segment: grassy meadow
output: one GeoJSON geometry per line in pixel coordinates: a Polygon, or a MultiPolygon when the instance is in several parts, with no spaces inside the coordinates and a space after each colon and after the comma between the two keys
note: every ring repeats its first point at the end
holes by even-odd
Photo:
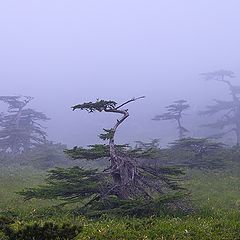
{"type": "MultiPolygon", "coordinates": [[[[57,206],[60,202],[53,201],[37,200],[23,201],[22,197],[15,193],[25,188],[36,186],[44,182],[45,172],[27,167],[2,167],[0,173],[0,217],[14,219],[14,220],[9,226],[14,230],[18,230],[26,226],[32,226],[36,223],[41,226],[46,222],[51,222],[55,224],[62,225],[66,224],[73,225],[78,227],[75,238],[53,238],[56,239],[135,239],[157,239],[161,240],[188,239],[207,239],[211,240],[215,239],[222,240],[240,239],[240,164],[234,163],[226,169],[212,171],[200,170],[188,170],[184,184],[191,192],[191,201],[196,210],[192,213],[184,216],[152,216],[148,218],[116,217],[103,216],[99,219],[89,219],[83,216],[73,214],[71,206],[61,207],[57,206]]],[[[0,239],[15,239],[6,237],[1,232],[0,239]]],[[[34,239],[30,237],[23,238],[19,237],[19,239],[34,239]]]]}

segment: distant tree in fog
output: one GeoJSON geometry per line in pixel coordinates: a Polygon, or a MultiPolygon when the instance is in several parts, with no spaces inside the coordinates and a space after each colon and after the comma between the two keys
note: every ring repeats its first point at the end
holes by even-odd
{"type": "Polygon", "coordinates": [[[223,136],[232,132],[236,134],[236,144],[239,145],[240,143],[240,86],[236,86],[231,83],[230,79],[234,77],[234,73],[232,71],[220,70],[219,71],[211,72],[202,74],[206,80],[212,80],[220,82],[226,84],[229,90],[231,96],[231,100],[227,101],[221,100],[215,100],[215,104],[207,106],[207,108],[205,111],[201,111],[200,114],[209,115],[209,116],[216,115],[220,116],[218,120],[212,123],[203,125],[205,127],[209,127],[214,128],[220,130],[220,133],[212,136],[218,138],[223,137],[223,136]]]}
{"type": "Polygon", "coordinates": [[[186,110],[190,107],[186,100],[177,100],[179,101],[174,101],[173,104],[170,105],[165,108],[167,108],[167,112],[160,115],[156,115],[152,120],[160,121],[163,120],[173,120],[177,122],[178,133],[179,135],[179,139],[181,139],[185,137],[185,133],[189,131],[184,127],[183,128],[182,123],[181,121],[185,110],[186,110]]]}
{"type": "Polygon", "coordinates": [[[0,100],[8,105],[7,112],[1,115],[0,128],[0,150],[6,152],[10,152],[14,154],[20,153],[29,150],[32,146],[36,146],[46,142],[46,133],[43,129],[39,122],[48,120],[47,116],[41,112],[36,111],[30,108],[27,108],[27,105],[31,102],[33,98],[28,96],[23,97],[19,96],[0,96],[0,100]]]}

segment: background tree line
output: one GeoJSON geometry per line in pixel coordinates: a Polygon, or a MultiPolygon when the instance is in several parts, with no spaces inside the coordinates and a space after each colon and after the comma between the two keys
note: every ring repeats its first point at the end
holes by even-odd
{"type": "Polygon", "coordinates": [[[219,120],[215,123],[205,124],[204,127],[212,127],[222,130],[216,137],[220,137],[232,132],[236,134],[236,146],[232,147],[213,140],[216,136],[201,138],[192,138],[189,130],[183,125],[183,116],[190,107],[186,100],[178,100],[167,107],[167,112],[157,115],[152,119],[157,121],[166,120],[176,121],[179,138],[164,148],[160,148],[156,139],[148,143],[137,141],[135,147],[127,144],[119,145],[115,143],[115,135],[119,127],[129,116],[129,111],[125,106],[145,97],[133,98],[120,104],[112,100],[98,100],[94,102],[86,102],[72,106],[73,110],[85,110],[90,113],[99,112],[111,113],[121,115],[111,129],[103,129],[103,133],[98,136],[109,144],[93,144],[86,148],[78,147],[64,151],[67,157],[62,153],[58,155],[59,150],[63,151],[63,146],[54,144],[47,140],[47,135],[39,121],[48,121],[47,115],[25,107],[32,99],[31,97],[9,96],[2,96],[0,100],[9,105],[6,113],[1,114],[0,147],[2,153],[14,156],[21,156],[35,159],[35,163],[45,162],[45,168],[50,168],[55,166],[69,158],[82,160],[82,163],[70,168],[58,168],[50,170],[45,185],[35,188],[25,189],[19,193],[27,199],[35,198],[50,199],[60,199],[66,204],[79,202],[83,205],[78,211],[85,214],[99,215],[104,212],[136,214],[152,214],[163,207],[169,209],[188,211],[192,208],[186,205],[189,193],[181,184],[181,180],[184,174],[182,168],[196,168],[215,169],[224,167],[227,155],[229,161],[236,161],[239,155],[240,107],[239,101],[240,87],[232,85],[228,78],[234,77],[232,72],[222,70],[203,74],[206,79],[226,83],[232,96],[232,101],[215,100],[215,105],[207,106],[207,110],[201,112],[201,114],[219,114],[219,120]],[[95,162],[89,165],[85,162],[95,162]]]}

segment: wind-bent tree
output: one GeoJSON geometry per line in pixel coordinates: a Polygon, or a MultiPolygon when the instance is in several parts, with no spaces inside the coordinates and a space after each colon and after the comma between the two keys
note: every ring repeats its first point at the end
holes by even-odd
{"type": "Polygon", "coordinates": [[[167,108],[167,112],[160,115],[156,115],[152,120],[160,121],[163,120],[175,120],[177,123],[178,128],[179,138],[180,139],[184,138],[186,132],[188,132],[188,131],[184,126],[183,128],[182,123],[181,121],[184,113],[182,113],[190,107],[186,100],[177,100],[179,101],[174,101],[174,103],[166,107],[167,108]]]}
{"type": "Polygon", "coordinates": [[[0,96],[0,101],[8,104],[8,108],[7,113],[3,114],[1,118],[0,125],[0,150],[4,152],[10,152],[14,154],[20,153],[28,150],[32,147],[46,142],[46,133],[43,128],[39,123],[39,121],[44,121],[48,120],[47,116],[41,112],[36,111],[32,109],[26,107],[33,98],[32,97],[10,96],[0,96]]]}
{"type": "Polygon", "coordinates": [[[221,116],[216,122],[208,124],[202,126],[218,129],[222,131],[221,132],[212,137],[218,138],[230,133],[233,132],[236,134],[236,144],[239,145],[240,143],[240,86],[236,86],[231,83],[230,78],[234,78],[234,73],[230,71],[220,70],[219,71],[211,72],[202,74],[206,80],[214,80],[226,84],[230,92],[231,100],[227,101],[221,100],[216,100],[214,105],[207,106],[207,110],[200,112],[202,114],[211,116],[217,114],[221,114],[221,116]]]}
{"type": "MultiPolygon", "coordinates": [[[[108,212],[115,211],[118,209],[119,213],[129,212],[130,207],[134,212],[143,213],[141,208],[146,208],[161,198],[166,202],[166,196],[171,196],[172,201],[178,197],[182,196],[182,188],[178,183],[179,177],[183,174],[182,171],[173,167],[153,166],[144,164],[144,162],[139,159],[153,156],[149,152],[149,148],[132,148],[127,145],[115,145],[115,135],[118,128],[129,116],[128,109],[123,108],[128,104],[136,101],[144,97],[134,98],[119,105],[113,101],[97,100],[99,101],[85,103],[73,106],[73,110],[85,110],[90,113],[99,112],[113,113],[122,115],[111,129],[104,129],[104,133],[99,136],[102,140],[108,140],[108,145],[102,144],[92,145],[87,148],[75,147],[70,150],[66,150],[67,154],[74,159],[79,159],[96,160],[104,158],[109,159],[109,164],[107,168],[103,170],[85,169],[77,167],[66,169],[59,168],[50,171],[47,181],[48,184],[35,189],[28,189],[20,193],[27,199],[36,198],[61,199],[69,203],[73,201],[82,202],[83,206],[81,211],[87,211],[87,209],[96,210],[104,210],[108,212]]],[[[152,207],[153,212],[155,207],[152,207]]]]}

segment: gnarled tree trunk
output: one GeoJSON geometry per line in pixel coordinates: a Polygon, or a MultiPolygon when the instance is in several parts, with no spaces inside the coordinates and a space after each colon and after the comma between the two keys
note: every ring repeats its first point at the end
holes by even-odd
{"type": "Polygon", "coordinates": [[[105,109],[106,112],[109,112],[122,114],[122,118],[117,120],[117,122],[113,128],[112,129],[112,133],[113,133],[109,140],[110,155],[111,167],[111,173],[114,183],[115,186],[114,191],[117,196],[122,199],[128,199],[132,197],[131,185],[134,184],[135,178],[137,174],[136,173],[136,164],[135,160],[129,157],[117,152],[114,140],[117,129],[120,125],[122,123],[126,120],[129,116],[128,110],[120,110],[119,108],[132,101],[139,99],[140,98],[134,98],[116,108],[110,109],[105,109]]]}

